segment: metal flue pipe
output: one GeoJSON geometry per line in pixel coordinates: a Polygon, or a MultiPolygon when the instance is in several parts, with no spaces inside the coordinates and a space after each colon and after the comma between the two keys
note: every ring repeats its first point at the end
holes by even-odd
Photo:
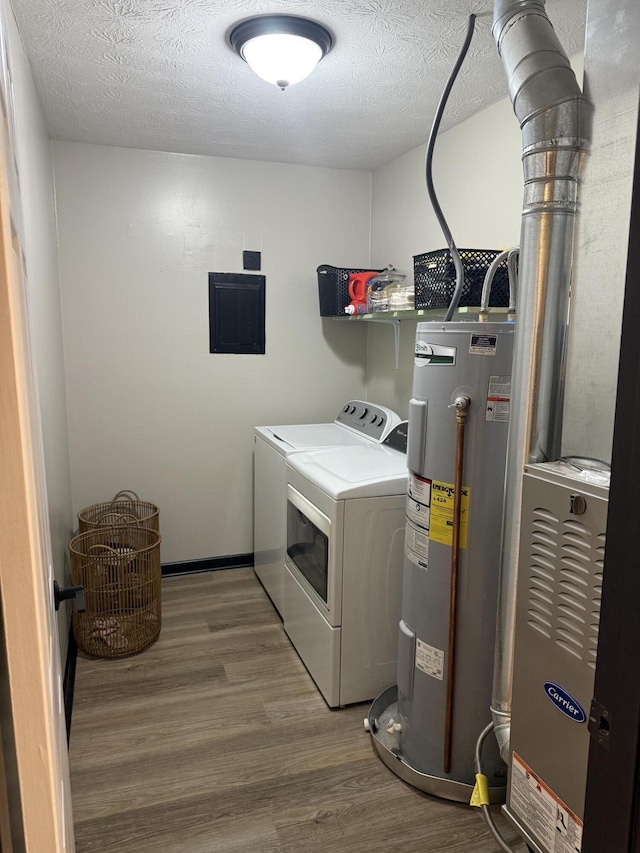
{"type": "Polygon", "coordinates": [[[556,459],[560,454],[560,443],[569,291],[579,171],[589,145],[592,107],[582,94],[567,57],[546,14],[544,0],[495,0],[493,32],[506,73],[514,111],[522,129],[523,147],[524,195],[520,243],[518,323],[512,377],[512,400],[505,487],[505,504],[492,707],[493,722],[503,760],[509,761],[514,630],[521,505],[521,480],[525,464],[556,459]]]}

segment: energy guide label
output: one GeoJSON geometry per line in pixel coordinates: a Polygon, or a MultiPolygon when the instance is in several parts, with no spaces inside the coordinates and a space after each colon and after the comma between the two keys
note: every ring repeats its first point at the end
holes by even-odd
{"type": "MultiPolygon", "coordinates": [[[[429,536],[431,540],[452,547],[453,535],[455,489],[454,484],[440,482],[434,480],[431,487],[432,491],[430,510],[429,536]]],[[[467,548],[468,511],[469,507],[469,487],[463,486],[461,492],[459,543],[460,548],[467,548]]]]}
{"type": "Polygon", "coordinates": [[[485,420],[491,422],[500,422],[505,423],[509,421],[510,409],[511,385],[511,376],[490,375],[489,382],[486,405],[485,420]]]}
{"type": "Polygon", "coordinates": [[[511,795],[510,806],[513,811],[533,832],[537,839],[552,853],[581,853],[583,823],[557,796],[514,751],[512,758],[511,795]]]}
{"type": "Polygon", "coordinates": [[[405,532],[405,555],[413,564],[419,568],[427,570],[428,566],[429,534],[427,530],[414,526],[407,517],[405,532]]]}
{"type": "Polygon", "coordinates": [[[434,647],[416,638],[415,667],[430,676],[443,681],[444,659],[444,651],[434,647]]]}

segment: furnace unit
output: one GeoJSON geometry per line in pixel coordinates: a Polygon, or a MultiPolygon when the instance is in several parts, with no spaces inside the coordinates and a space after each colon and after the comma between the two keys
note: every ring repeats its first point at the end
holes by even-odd
{"type": "Polygon", "coordinates": [[[588,726],[594,686],[608,501],[609,473],[587,460],[526,465],[523,481],[522,516],[516,609],[510,761],[507,801],[504,811],[535,853],[579,853],[581,844],[589,746],[588,726]]]}

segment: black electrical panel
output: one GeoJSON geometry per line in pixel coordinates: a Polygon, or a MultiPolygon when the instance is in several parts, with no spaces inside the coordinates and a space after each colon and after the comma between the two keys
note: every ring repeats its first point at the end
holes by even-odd
{"type": "Polygon", "coordinates": [[[265,276],[211,272],[209,276],[209,305],[210,353],[265,354],[265,276]]]}

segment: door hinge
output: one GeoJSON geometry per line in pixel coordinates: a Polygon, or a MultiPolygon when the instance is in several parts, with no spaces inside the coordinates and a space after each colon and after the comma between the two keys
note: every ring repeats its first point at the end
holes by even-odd
{"type": "Polygon", "coordinates": [[[608,709],[594,698],[592,701],[589,715],[588,728],[592,740],[604,747],[605,749],[609,748],[610,721],[608,709]]]}

